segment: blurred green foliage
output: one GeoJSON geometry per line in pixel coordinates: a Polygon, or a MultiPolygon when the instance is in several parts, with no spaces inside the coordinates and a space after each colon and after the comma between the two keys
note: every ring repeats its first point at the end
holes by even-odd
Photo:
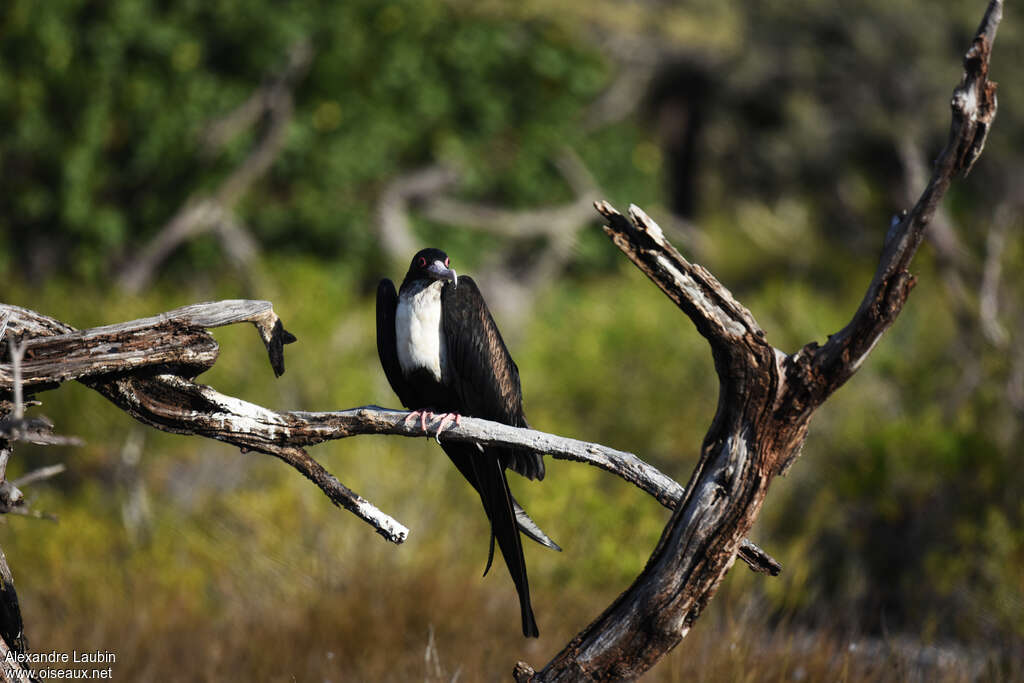
{"type": "MultiPolygon", "coordinates": [[[[716,83],[701,144],[702,261],[749,307],[776,346],[790,353],[841,328],[860,301],[890,219],[908,201],[898,145],[909,140],[928,158],[938,151],[948,124],[947,99],[982,3],[769,3],[742,10],[706,0],[674,8],[657,3],[353,2],[111,2],[10,0],[0,12],[0,277],[3,299],[83,327],[132,319],[201,300],[247,296],[270,299],[299,343],[287,349],[287,374],[275,381],[251,328],[217,329],[222,358],[201,380],[226,393],[276,409],[328,410],[366,404],[397,405],[377,365],[370,283],[402,272],[382,254],[372,227],[374,205],[387,182],[412,169],[441,162],[460,169],[460,195],[516,209],[567,201],[572,193],[551,162],[562,144],[574,148],[613,203],[636,202],[661,221],[665,176],[655,123],[640,114],[588,128],[587,110],[622,70],[612,39],[636,41],[706,68],[716,83]],[[230,270],[212,238],[183,247],[153,289],[136,299],[109,286],[110,278],[195,193],[214,189],[250,151],[260,131],[247,131],[214,155],[203,146],[204,132],[283,68],[291,47],[305,39],[315,50],[280,157],[236,209],[263,249],[255,281],[230,270]]],[[[60,514],[60,524],[8,519],[1,539],[23,598],[29,637],[39,648],[118,648],[127,679],[212,679],[278,676],[406,679],[421,674],[428,629],[435,629],[443,662],[474,680],[514,651],[539,664],[631,582],[655,544],[669,513],[634,488],[589,468],[554,461],[544,483],[511,482],[517,496],[566,552],[526,551],[543,639],[525,646],[517,634],[512,584],[500,572],[481,582],[488,530],[472,493],[430,441],[363,436],[313,449],[340,479],[413,529],[405,547],[391,548],[291,472],[264,456],[241,456],[220,444],[145,430],[82,386],[39,395],[59,430],[88,440],[78,449],[18,447],[12,471],[66,461],[69,472],[34,490],[33,506],[60,514]],[[154,638],[195,654],[193,668],[153,649],[154,638]]],[[[1020,344],[994,345],[981,338],[975,311],[959,311],[928,248],[914,262],[919,283],[906,309],[857,376],[818,412],[801,459],[771,492],[753,538],[785,564],[783,577],[767,581],[738,567],[694,633],[709,632],[695,673],[684,645],[663,668],[666,678],[738,679],[765,656],[750,645],[778,623],[791,630],[822,623],[1019,654],[1024,646],[1024,476],[1018,453],[1023,414],[1012,399],[1020,344]],[[765,613],[749,621],[747,604],[765,613]]],[[[596,229],[582,233],[564,274],[539,291],[527,316],[515,324],[498,318],[521,369],[528,416],[538,429],[629,449],[685,483],[715,408],[717,384],[707,345],[672,305],[616,254],[596,229]]],[[[969,253],[968,287],[976,291],[994,206],[1012,199],[1021,170],[1021,92],[1004,86],[999,117],[981,163],[945,202],[969,253]]],[[[460,272],[476,273],[492,251],[529,245],[416,220],[417,236],[450,250],[460,272]]],[[[1021,221],[1012,201],[998,308],[1012,340],[1021,335],[1021,221]]],[[[1019,24],[1001,27],[993,64],[996,80],[1008,81],[1022,51],[1019,24]]],[[[814,679],[838,677],[795,649],[772,675],[789,681],[794,660],[814,679]]],[[[994,677],[1012,680],[1021,670],[995,664],[994,677]]]]}
{"type": "MultiPolygon", "coordinates": [[[[35,266],[44,276],[65,268],[86,279],[100,279],[159,228],[193,191],[209,190],[245,157],[255,133],[240,136],[213,159],[200,144],[205,128],[245,100],[262,81],[283,68],[291,45],[310,40],[316,58],[297,95],[297,110],[284,151],[271,172],[246,198],[241,212],[262,245],[277,252],[310,253],[356,266],[376,252],[369,209],[381,186],[403,168],[436,160],[463,168],[467,191],[525,205],[548,199],[559,178],[548,162],[552,147],[580,139],[576,115],[606,82],[606,70],[594,53],[549,22],[533,21],[511,26],[441,3],[363,1],[339,3],[213,2],[44,2],[13,0],[3,11],[0,48],[0,152],[6,189],[0,199],[0,234],[8,262],[35,266]]],[[[195,266],[212,266],[210,254],[191,254],[195,266]]]]}

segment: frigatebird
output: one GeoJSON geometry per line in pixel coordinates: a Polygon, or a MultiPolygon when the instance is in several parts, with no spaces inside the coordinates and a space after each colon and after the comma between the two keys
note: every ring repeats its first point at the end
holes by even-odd
{"type": "Polygon", "coordinates": [[[436,412],[441,418],[436,438],[453,463],[479,494],[492,529],[485,576],[492,564],[495,538],[519,595],[524,636],[537,637],[539,633],[531,606],[526,568],[519,531],[546,546],[560,551],[512,497],[505,474],[506,467],[530,479],[543,479],[546,469],[541,455],[508,447],[484,447],[470,442],[440,442],[441,431],[462,416],[478,417],[518,427],[528,427],[523,408],[519,374],[476,283],[468,276],[459,277],[450,266],[448,256],[439,249],[429,248],[417,252],[397,293],[391,279],[381,279],[377,294],[377,340],[379,357],[390,385],[404,406],[413,411],[408,419],[418,419],[425,433],[427,420],[436,412]]]}

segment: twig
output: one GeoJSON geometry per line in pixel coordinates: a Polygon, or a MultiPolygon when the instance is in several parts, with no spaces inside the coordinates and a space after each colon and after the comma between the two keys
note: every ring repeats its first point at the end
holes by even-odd
{"type": "Polygon", "coordinates": [[[983,333],[988,342],[997,348],[1002,349],[1006,347],[1009,341],[1009,334],[1000,321],[998,307],[1000,282],[1002,273],[1002,260],[1007,234],[1015,213],[1004,203],[996,210],[993,221],[986,238],[985,258],[979,295],[979,316],[983,333]]]}
{"type": "Polygon", "coordinates": [[[16,479],[11,483],[20,488],[42,480],[48,479],[63,473],[66,469],[65,464],[57,464],[37,469],[27,473],[16,479]]]}
{"type": "MultiPolygon", "coordinates": [[[[14,407],[13,412],[13,418],[16,420],[22,420],[24,413],[22,373],[21,371],[22,361],[24,356],[25,346],[22,341],[9,340],[8,347],[12,370],[11,375],[11,381],[13,392],[14,407]]],[[[0,467],[0,479],[3,479],[3,473],[6,463],[3,463],[0,467]]]]}
{"type": "Polygon", "coordinates": [[[41,511],[20,506],[16,506],[9,509],[3,510],[4,513],[32,518],[51,522],[55,523],[59,522],[59,517],[55,514],[41,511]]]}
{"type": "Polygon", "coordinates": [[[389,183],[381,194],[376,206],[376,225],[381,245],[387,254],[396,262],[408,259],[417,249],[409,219],[409,205],[425,197],[439,193],[449,187],[457,181],[459,175],[452,169],[439,165],[432,165],[397,177],[389,183]]]}

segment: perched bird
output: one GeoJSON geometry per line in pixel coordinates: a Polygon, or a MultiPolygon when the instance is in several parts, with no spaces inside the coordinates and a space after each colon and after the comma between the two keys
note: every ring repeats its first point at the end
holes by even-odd
{"type": "MultiPolygon", "coordinates": [[[[389,278],[380,281],[377,294],[377,339],[379,356],[388,381],[404,406],[413,411],[409,419],[419,419],[425,432],[427,419],[436,413],[442,416],[437,435],[439,444],[442,430],[463,415],[487,419],[518,427],[528,427],[523,410],[519,373],[478,288],[470,276],[459,277],[449,265],[449,257],[439,249],[427,248],[415,254],[398,292],[389,278]]],[[[440,444],[450,459],[479,494],[492,529],[485,575],[492,564],[495,538],[519,595],[524,636],[537,637],[539,633],[531,606],[527,575],[519,531],[547,547],[560,550],[513,499],[505,475],[506,467],[530,479],[543,479],[546,469],[541,455],[506,447],[483,447],[478,444],[448,442],[440,444]]]]}

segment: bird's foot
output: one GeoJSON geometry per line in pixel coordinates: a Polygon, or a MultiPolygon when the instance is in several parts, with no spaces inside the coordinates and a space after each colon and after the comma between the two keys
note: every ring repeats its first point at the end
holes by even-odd
{"type": "Polygon", "coordinates": [[[433,414],[428,411],[413,410],[405,419],[403,424],[407,427],[411,426],[415,421],[419,420],[422,431],[426,434],[427,428],[426,424],[428,419],[433,419],[433,414]]]}
{"type": "Polygon", "coordinates": [[[457,426],[460,426],[461,415],[456,413],[447,413],[440,416],[441,420],[436,433],[435,436],[436,441],[440,444],[440,436],[442,432],[454,422],[457,426]]]}

